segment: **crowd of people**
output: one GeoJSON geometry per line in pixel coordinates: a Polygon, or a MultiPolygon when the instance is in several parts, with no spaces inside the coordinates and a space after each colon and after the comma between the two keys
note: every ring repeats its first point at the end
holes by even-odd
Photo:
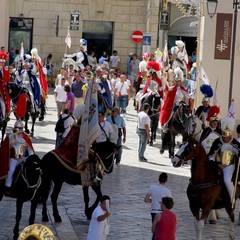
{"type": "MultiPolygon", "coordinates": [[[[127,62],[127,72],[120,71],[120,57],[115,49],[110,57],[104,52],[98,61],[93,51],[86,52],[87,41],[81,38],[79,50],[72,54],[65,54],[63,65],[56,76],[54,94],[57,111],[57,120],[64,119],[64,132],[56,132],[56,149],[68,135],[72,125],[78,122],[79,118],[75,113],[76,107],[84,104],[90,81],[95,81],[98,91],[104,99],[108,111],[104,113],[103,109],[98,109],[98,124],[100,133],[95,143],[100,143],[110,141],[115,144],[114,158],[116,166],[120,167],[123,145],[127,140],[126,120],[127,108],[132,97],[134,98],[134,105],[137,112],[137,134],[139,138],[138,153],[138,159],[142,162],[149,161],[144,155],[151,132],[151,119],[148,113],[151,106],[144,101],[150,95],[157,92],[162,98],[161,104],[160,125],[163,131],[167,131],[169,121],[173,113],[179,106],[182,101],[189,105],[189,115],[194,114],[202,121],[203,130],[200,141],[208,156],[213,169],[216,173],[215,158],[223,167],[224,181],[232,201],[233,185],[231,181],[236,162],[233,158],[240,155],[240,142],[232,137],[234,124],[229,119],[220,121],[218,115],[220,111],[219,106],[210,106],[210,96],[205,95],[200,106],[194,111],[193,105],[196,89],[191,82],[197,79],[189,70],[193,67],[188,65],[185,47],[183,41],[176,41],[176,46],[172,47],[169,54],[160,54],[158,49],[154,55],[144,53],[140,62],[135,53],[130,53],[127,62]],[[224,162],[224,153],[231,153],[232,157],[228,162],[224,162]],[[74,57],[76,61],[71,60],[74,57]]],[[[32,105],[32,109],[38,110],[45,90],[40,79],[40,72],[45,70],[44,75],[53,75],[52,54],[49,54],[42,62],[39,56],[25,54],[22,59],[17,51],[11,50],[9,56],[1,48],[0,59],[0,77],[2,81],[0,102],[2,118],[10,115],[10,101],[5,92],[6,88],[4,84],[9,81],[14,82],[28,91],[32,105]],[[4,68],[9,60],[9,68],[4,68]],[[8,71],[9,79],[5,79],[8,71]],[[32,79],[36,82],[31,84],[32,79]]],[[[151,211],[153,239],[157,240],[176,239],[176,233],[177,217],[171,210],[174,204],[171,192],[165,185],[168,177],[166,173],[161,173],[159,177],[159,184],[151,186],[145,198],[145,203],[151,203],[151,211]]],[[[24,135],[22,122],[18,120],[15,124],[13,130],[13,137],[9,134],[11,147],[14,149],[9,160],[9,172],[6,184],[7,188],[11,188],[12,176],[17,164],[24,160],[25,155],[29,155],[34,153],[31,141],[24,135]],[[25,152],[16,154],[16,144],[25,146],[25,152]]],[[[105,240],[109,230],[109,225],[108,221],[111,214],[109,207],[111,202],[109,196],[103,195],[100,201],[100,205],[94,210],[89,229],[88,239],[96,239],[92,236],[98,236],[100,240],[105,240]]],[[[240,135],[239,125],[237,131],[240,135]]]]}

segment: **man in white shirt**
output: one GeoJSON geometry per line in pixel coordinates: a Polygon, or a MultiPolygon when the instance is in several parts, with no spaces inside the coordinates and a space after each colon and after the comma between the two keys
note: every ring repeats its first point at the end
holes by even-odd
{"type": "Polygon", "coordinates": [[[64,91],[65,81],[66,83],[65,77],[62,77],[61,82],[61,84],[56,86],[55,90],[54,91],[55,99],[57,106],[57,112],[59,118],[60,114],[64,111],[66,103],[67,94],[65,90],[64,91]]]}
{"type": "MultiPolygon", "coordinates": [[[[151,203],[151,211],[152,223],[154,219],[156,215],[156,214],[162,212],[161,206],[162,198],[165,197],[172,197],[171,191],[166,187],[166,182],[167,184],[168,177],[167,173],[164,172],[159,175],[159,183],[155,184],[152,184],[149,188],[144,200],[147,203],[151,203]]],[[[154,236],[153,234],[153,238],[154,240],[154,236]]]]}
{"type": "Polygon", "coordinates": [[[150,105],[147,103],[146,102],[143,106],[143,111],[139,112],[138,114],[138,118],[137,133],[139,137],[139,144],[138,153],[139,161],[146,161],[148,160],[144,157],[145,149],[146,151],[147,140],[150,139],[150,117],[148,116],[148,112],[150,108],[150,105]]]}
{"type": "Polygon", "coordinates": [[[111,202],[110,201],[110,197],[106,195],[103,195],[100,200],[100,204],[97,206],[93,212],[91,220],[89,227],[88,233],[87,240],[106,240],[110,228],[109,223],[109,218],[111,214],[110,210],[110,206],[111,202]]]}

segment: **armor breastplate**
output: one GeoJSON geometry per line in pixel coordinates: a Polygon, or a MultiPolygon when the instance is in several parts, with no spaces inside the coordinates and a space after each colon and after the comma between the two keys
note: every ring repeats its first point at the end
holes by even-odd
{"type": "Polygon", "coordinates": [[[234,164],[235,157],[237,156],[237,149],[234,148],[231,144],[227,143],[228,144],[223,144],[221,149],[220,153],[218,153],[216,157],[216,161],[220,163],[224,166],[228,166],[234,164]]]}
{"type": "Polygon", "coordinates": [[[28,147],[27,143],[21,138],[18,138],[14,139],[16,140],[12,139],[12,144],[10,140],[11,147],[14,149],[14,156],[11,157],[14,157],[16,159],[21,159],[25,157],[27,153],[28,147]]]}
{"type": "Polygon", "coordinates": [[[232,164],[234,164],[234,160],[235,154],[233,152],[226,150],[225,151],[221,151],[220,154],[217,155],[216,161],[220,163],[224,166],[228,166],[232,164]]]}

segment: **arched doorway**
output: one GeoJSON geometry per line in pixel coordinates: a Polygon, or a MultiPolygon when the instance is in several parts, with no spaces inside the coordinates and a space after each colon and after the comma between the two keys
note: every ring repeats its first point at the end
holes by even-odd
{"type": "Polygon", "coordinates": [[[196,50],[197,46],[198,25],[198,18],[193,16],[185,17],[185,16],[177,19],[171,24],[170,29],[168,33],[168,44],[169,48],[170,48],[175,45],[175,41],[179,39],[181,39],[184,43],[185,41],[186,49],[187,51],[189,56],[191,56],[192,52],[196,50]]]}

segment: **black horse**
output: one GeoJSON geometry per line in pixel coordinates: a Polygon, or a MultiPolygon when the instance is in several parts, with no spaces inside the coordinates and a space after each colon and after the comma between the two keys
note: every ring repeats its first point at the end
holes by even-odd
{"type": "MultiPolygon", "coordinates": [[[[17,240],[19,235],[19,226],[22,215],[22,211],[23,203],[27,201],[31,201],[31,210],[29,220],[29,225],[33,224],[35,220],[35,215],[37,206],[39,202],[41,194],[41,180],[40,159],[36,154],[30,156],[21,164],[17,166],[14,176],[14,181],[12,186],[14,194],[16,198],[16,223],[13,231],[14,235],[12,239],[17,240]]],[[[5,178],[0,180],[0,202],[4,196],[5,190],[5,178]]]]}
{"type": "Polygon", "coordinates": [[[99,180],[104,176],[101,172],[107,173],[111,172],[113,167],[114,153],[115,144],[107,142],[101,146],[95,148],[95,152],[90,150],[89,155],[89,160],[85,163],[90,167],[86,169],[93,169],[90,171],[93,177],[96,176],[98,180],[93,183],[88,185],[83,183],[81,173],[77,170],[72,167],[69,167],[65,162],[72,162],[72,159],[75,159],[77,154],[77,148],[78,138],[80,130],[80,126],[76,125],[73,125],[68,135],[56,150],[53,150],[44,155],[41,161],[41,168],[43,172],[43,186],[44,190],[42,198],[43,207],[42,216],[42,221],[49,221],[47,210],[46,203],[49,193],[51,182],[53,183],[53,189],[50,197],[51,197],[53,216],[56,222],[61,222],[62,220],[58,210],[57,204],[58,196],[61,190],[62,186],[64,182],[73,185],[82,185],[84,197],[85,207],[85,214],[89,220],[90,219],[93,211],[97,206],[102,195],[101,190],[101,184],[99,180]],[[90,185],[97,196],[95,201],[91,207],[89,207],[89,195],[88,190],[90,185]],[[66,153],[67,149],[71,149],[67,155],[66,153]],[[62,155],[57,153],[60,151],[62,155]],[[92,171],[94,168],[95,174],[92,171]],[[75,149],[75,151],[71,150],[75,149]]]}
{"type": "MultiPolygon", "coordinates": [[[[34,133],[34,129],[35,123],[38,117],[39,117],[39,120],[43,120],[44,119],[45,109],[45,102],[43,99],[41,102],[40,112],[38,111],[35,103],[33,104],[31,103],[31,99],[29,93],[27,89],[16,84],[16,83],[11,82],[7,84],[7,86],[10,98],[12,99],[14,111],[15,113],[16,109],[14,107],[19,99],[22,95],[22,94],[26,95],[26,111],[25,115],[23,119],[20,119],[25,121],[25,131],[28,135],[30,132],[30,136],[33,137],[34,133]],[[28,122],[31,115],[32,123],[31,132],[28,128],[28,122]],[[34,105],[34,110],[33,108],[34,105]],[[39,116],[40,113],[40,118],[39,116]]],[[[17,118],[16,114],[15,115],[17,118]]]]}
{"type": "Polygon", "coordinates": [[[159,119],[159,112],[161,104],[161,98],[162,98],[158,93],[154,92],[146,98],[144,100],[142,104],[147,103],[151,106],[150,107],[148,114],[151,120],[150,129],[151,127],[151,138],[149,142],[149,145],[152,146],[154,141],[156,140],[156,135],[159,119]]]}
{"type": "Polygon", "coordinates": [[[188,120],[189,114],[189,106],[183,101],[179,103],[179,106],[176,106],[170,119],[167,125],[168,125],[168,129],[167,131],[161,130],[161,134],[162,144],[160,151],[160,155],[164,153],[164,150],[168,149],[169,153],[169,157],[172,158],[174,155],[175,141],[175,137],[179,134],[181,134],[184,142],[187,138],[187,133],[185,129],[185,125],[187,120],[188,120]]]}

